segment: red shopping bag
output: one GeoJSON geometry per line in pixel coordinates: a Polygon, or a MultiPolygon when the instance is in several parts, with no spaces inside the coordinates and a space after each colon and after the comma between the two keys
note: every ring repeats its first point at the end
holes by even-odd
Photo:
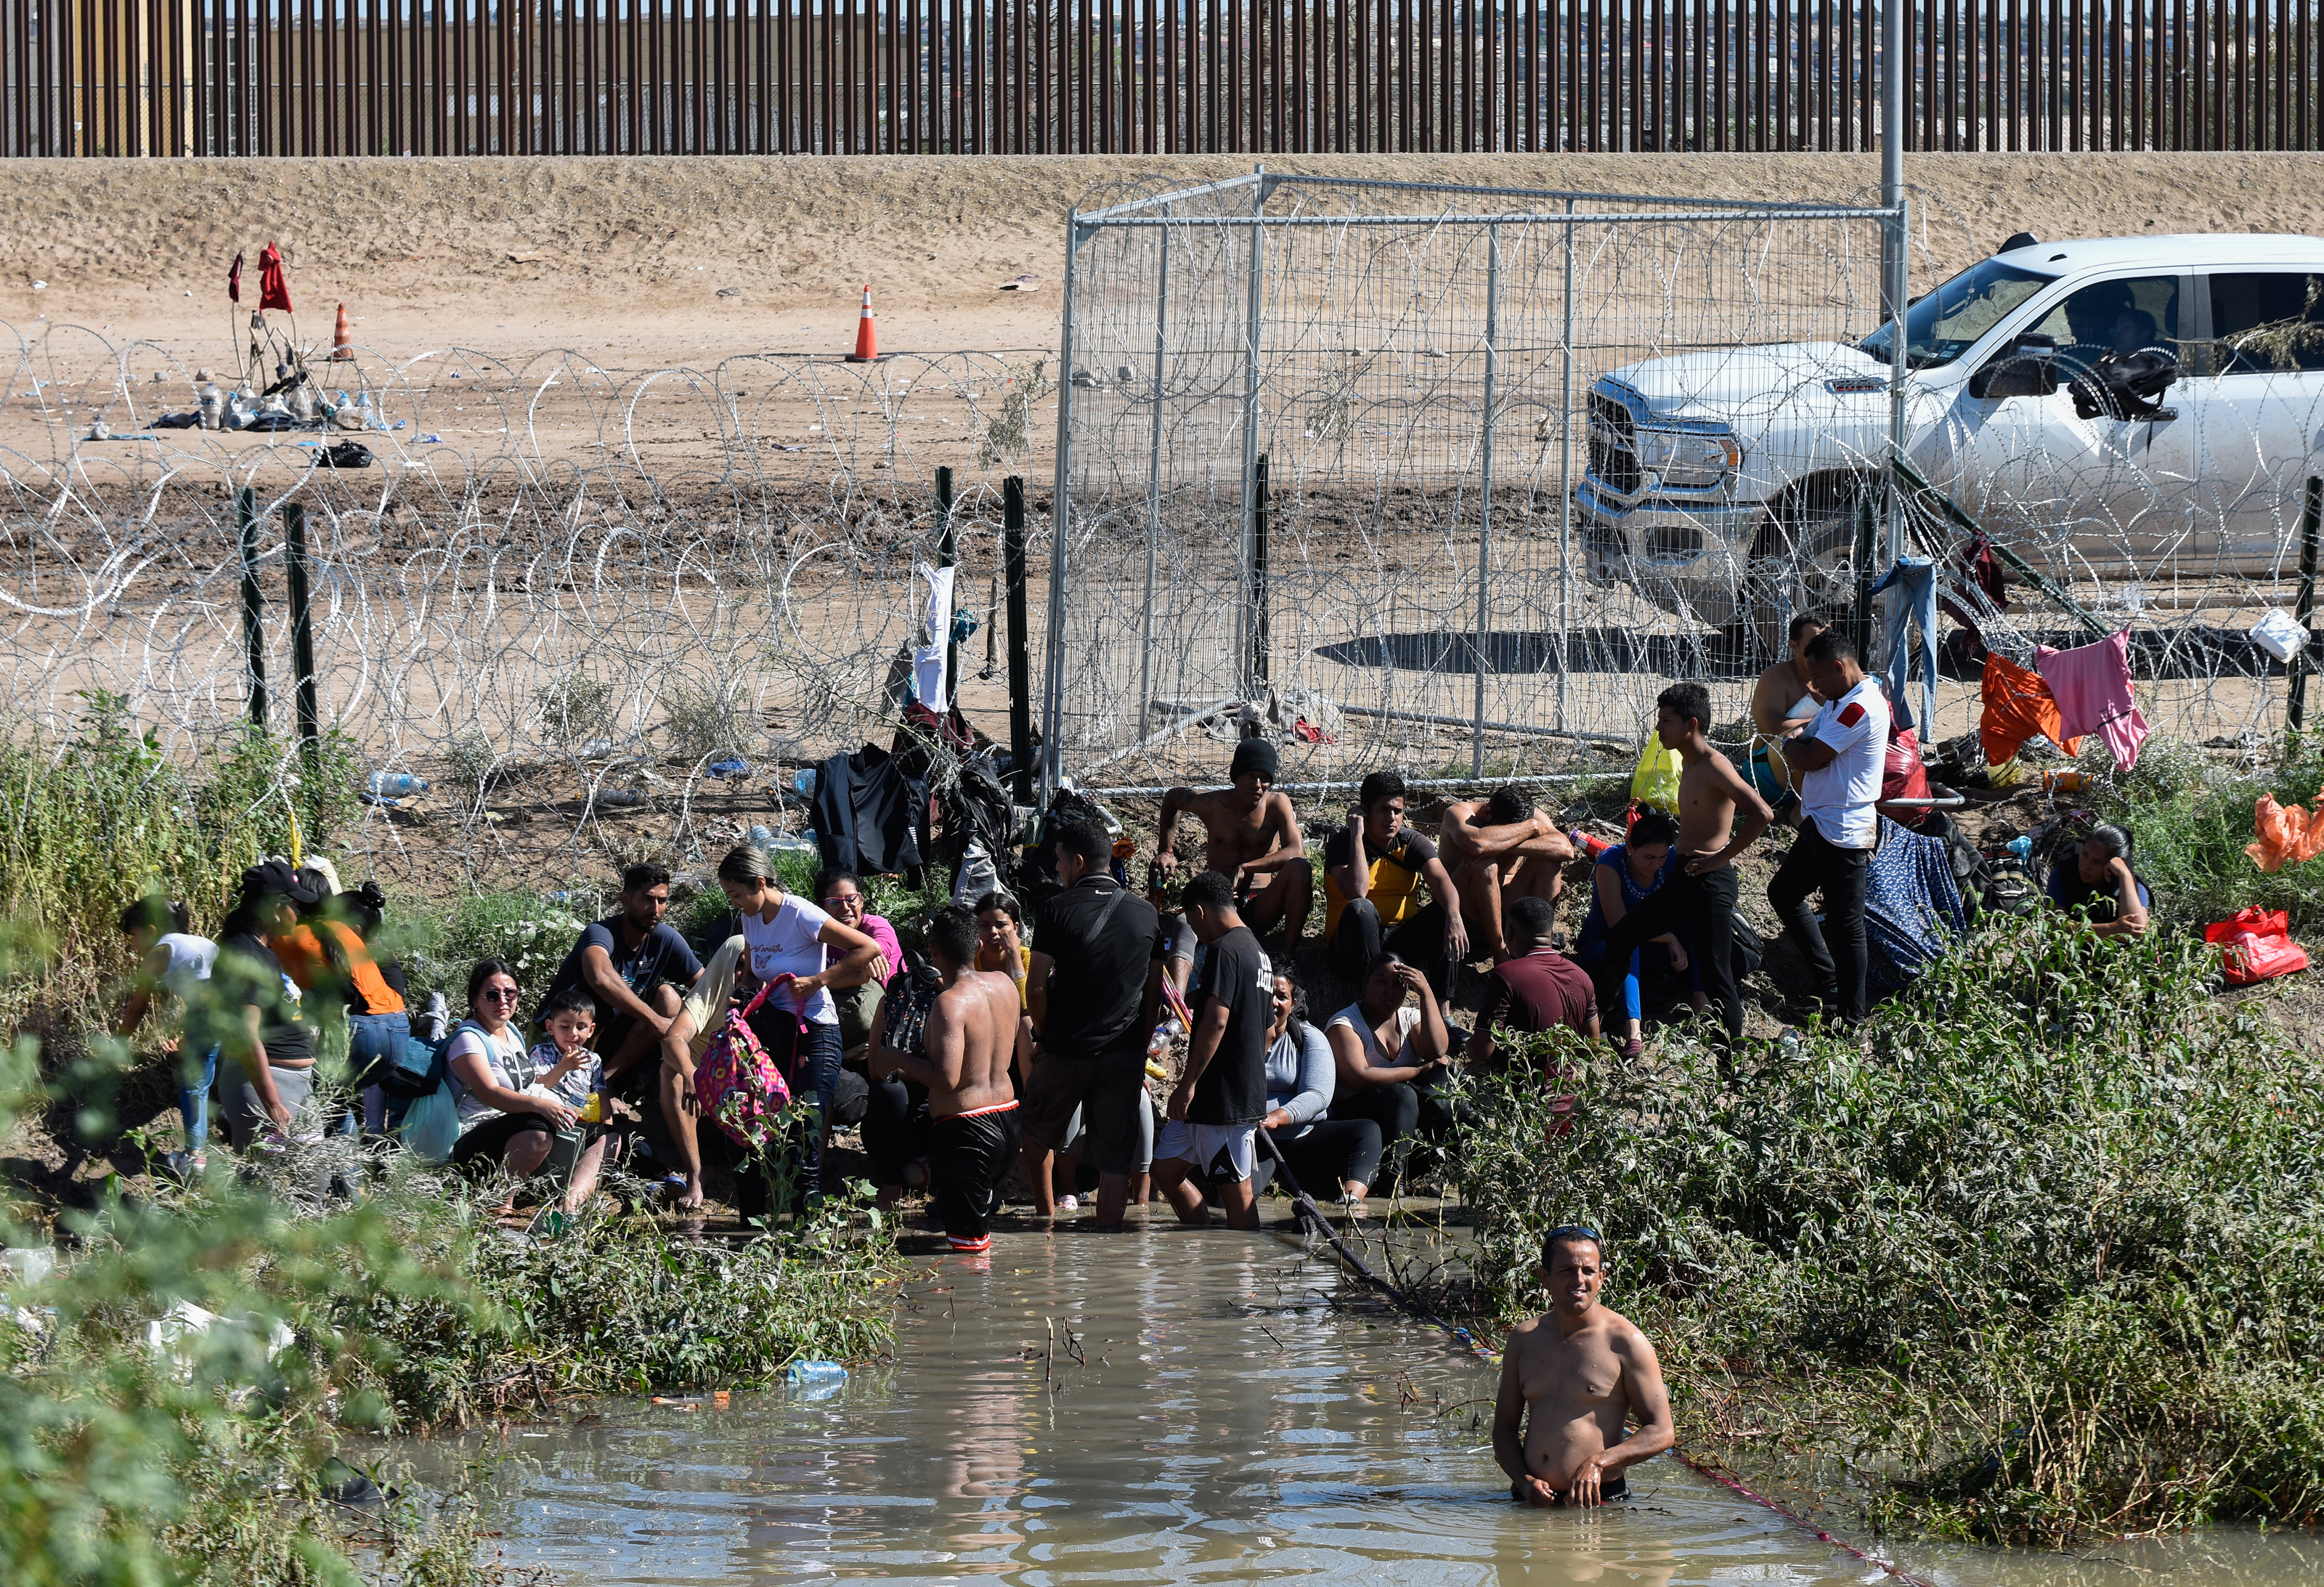
{"type": "Polygon", "coordinates": [[[2246,907],[2229,919],[2206,926],[2204,941],[2220,946],[2226,977],[2230,985],[2246,985],[2306,969],[2310,963],[2308,952],[2289,938],[2287,912],[2246,907]]]}

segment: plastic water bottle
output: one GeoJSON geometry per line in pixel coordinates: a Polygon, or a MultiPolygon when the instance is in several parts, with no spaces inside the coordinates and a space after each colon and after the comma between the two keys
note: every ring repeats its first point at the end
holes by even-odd
{"type": "Polygon", "coordinates": [[[749,769],[747,761],[738,758],[730,758],[712,762],[706,768],[707,776],[719,779],[734,779],[747,775],[749,769]]]}
{"type": "Polygon", "coordinates": [[[785,1371],[785,1380],[797,1393],[796,1398],[810,1400],[822,1400],[835,1397],[844,1388],[848,1375],[845,1368],[838,1363],[826,1361],[794,1361],[785,1371]]]}
{"type": "Polygon", "coordinates": [[[813,855],[819,854],[819,839],[813,829],[807,829],[798,835],[779,836],[768,846],[772,853],[780,854],[786,853],[813,855]]]}
{"type": "Polygon", "coordinates": [[[770,849],[777,844],[777,835],[761,823],[752,826],[746,835],[746,841],[750,845],[763,850],[770,849]]]}
{"type": "Polygon", "coordinates": [[[226,415],[226,400],[224,392],[213,379],[205,385],[198,395],[198,408],[201,429],[216,432],[223,428],[226,415]]]}
{"type": "Polygon", "coordinates": [[[404,798],[427,789],[429,786],[426,780],[410,773],[392,773],[375,770],[367,780],[367,791],[380,798],[404,798]]]}
{"type": "Polygon", "coordinates": [[[812,798],[817,788],[817,772],[812,768],[798,770],[793,780],[793,789],[800,797],[812,798]]]}

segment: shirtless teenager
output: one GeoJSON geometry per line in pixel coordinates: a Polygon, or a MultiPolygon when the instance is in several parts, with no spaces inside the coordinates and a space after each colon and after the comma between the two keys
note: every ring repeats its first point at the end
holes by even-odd
{"type": "Polygon", "coordinates": [[[1506,1342],[1492,1434],[1497,1462],[1511,1479],[1511,1499],[1539,1506],[1591,1506],[1627,1499],[1626,1470],[1673,1447],[1674,1417],[1655,1352],[1643,1333],[1625,1317],[1598,1304],[1605,1276],[1602,1240],[1593,1229],[1571,1224],[1552,1231],[1545,1240],[1540,1271],[1552,1295],[1552,1312],[1514,1327],[1506,1342]],[[1626,1425],[1634,1420],[1638,1430],[1624,1437],[1626,1425]]]}
{"type": "Polygon", "coordinates": [[[1286,944],[1298,941],[1312,901],[1314,867],[1305,854],[1304,837],[1290,798],[1272,791],[1280,762],[1274,744],[1255,737],[1239,743],[1231,763],[1231,789],[1200,793],[1184,786],[1167,790],[1161,807],[1153,870],[1166,881],[1178,863],[1171,846],[1180,812],[1190,812],[1204,823],[1206,836],[1204,869],[1227,875],[1234,887],[1243,923],[1259,935],[1282,923],[1286,944]]]}
{"type": "Polygon", "coordinates": [[[1764,798],[1779,807],[1796,794],[1794,777],[1776,746],[1807,729],[1823,703],[1815,693],[1802,654],[1806,644],[1829,626],[1819,617],[1807,613],[1793,616],[1788,628],[1788,656],[1762,673],[1754,687],[1750,706],[1756,734],[1750,758],[1753,784],[1764,798]]]}
{"type": "Polygon", "coordinates": [[[1010,1066],[1028,1021],[1011,975],[973,969],[979,937],[976,917],[956,903],[936,911],[930,921],[926,950],[944,983],[926,1021],[922,1057],[883,1047],[875,1062],[927,1087],[930,1115],[928,1154],[933,1201],[953,1250],[970,1254],[988,1251],[998,1187],[1019,1154],[1019,1134],[1010,1066]]]}
{"type": "Polygon", "coordinates": [[[1536,811],[1529,795],[1515,784],[1503,786],[1487,800],[1457,802],[1446,806],[1439,828],[1438,847],[1459,894],[1471,944],[1487,951],[1496,964],[1509,956],[1503,930],[1505,905],[1519,897],[1536,897],[1554,906],[1563,886],[1563,866],[1574,856],[1573,845],[1549,813],[1536,811]]]}
{"type": "Polygon", "coordinates": [[[1742,1006],[1732,963],[1732,929],[1739,882],[1731,863],[1762,835],[1773,818],[1769,805],[1706,735],[1711,712],[1708,692],[1699,682],[1667,687],[1658,697],[1656,731],[1661,743],[1682,757],[1679,834],[1672,849],[1677,863],[1670,878],[1609,929],[1596,977],[1601,1008],[1618,996],[1632,953],[1646,942],[1672,932],[1678,933],[1698,967],[1708,1001],[1718,1010],[1730,1042],[1742,1035],[1742,1006]]]}

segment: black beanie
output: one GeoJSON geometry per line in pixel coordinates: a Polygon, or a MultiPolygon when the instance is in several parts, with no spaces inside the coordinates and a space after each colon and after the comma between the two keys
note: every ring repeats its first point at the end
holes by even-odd
{"type": "Polygon", "coordinates": [[[1253,737],[1241,740],[1236,747],[1231,764],[1231,780],[1239,780],[1247,774],[1255,773],[1271,783],[1277,780],[1279,764],[1278,753],[1275,744],[1263,738],[1253,737]]]}

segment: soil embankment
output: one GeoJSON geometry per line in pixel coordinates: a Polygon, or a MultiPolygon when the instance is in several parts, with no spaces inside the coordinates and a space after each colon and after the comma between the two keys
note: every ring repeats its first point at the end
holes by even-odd
{"type": "MultiPolygon", "coordinates": [[[[1039,349],[1056,346],[1063,223],[1069,210],[1161,178],[1203,180],[1250,170],[1251,156],[1065,157],[350,159],[302,161],[7,161],[0,170],[0,316],[30,334],[45,319],[97,328],[115,345],[143,337],[193,359],[207,338],[223,362],[232,333],[222,288],[233,255],[279,239],[290,257],[303,332],[327,339],[334,305],[347,302],[359,341],[394,359],[447,345],[485,349],[505,359],[569,346],[617,370],[670,366],[748,351],[843,352],[851,346],[861,286],[872,284],[887,350],[1039,349]],[[1044,277],[1028,294],[998,290],[1025,274],[1044,277]]],[[[1949,272],[2021,228],[2046,237],[2191,231],[2324,231],[2324,155],[1920,155],[1905,162],[1932,268],[1949,272]]],[[[1270,169],[1420,180],[1744,198],[1868,200],[1877,192],[1877,159],[1858,154],[1358,156],[1275,157],[1270,169]]]]}

